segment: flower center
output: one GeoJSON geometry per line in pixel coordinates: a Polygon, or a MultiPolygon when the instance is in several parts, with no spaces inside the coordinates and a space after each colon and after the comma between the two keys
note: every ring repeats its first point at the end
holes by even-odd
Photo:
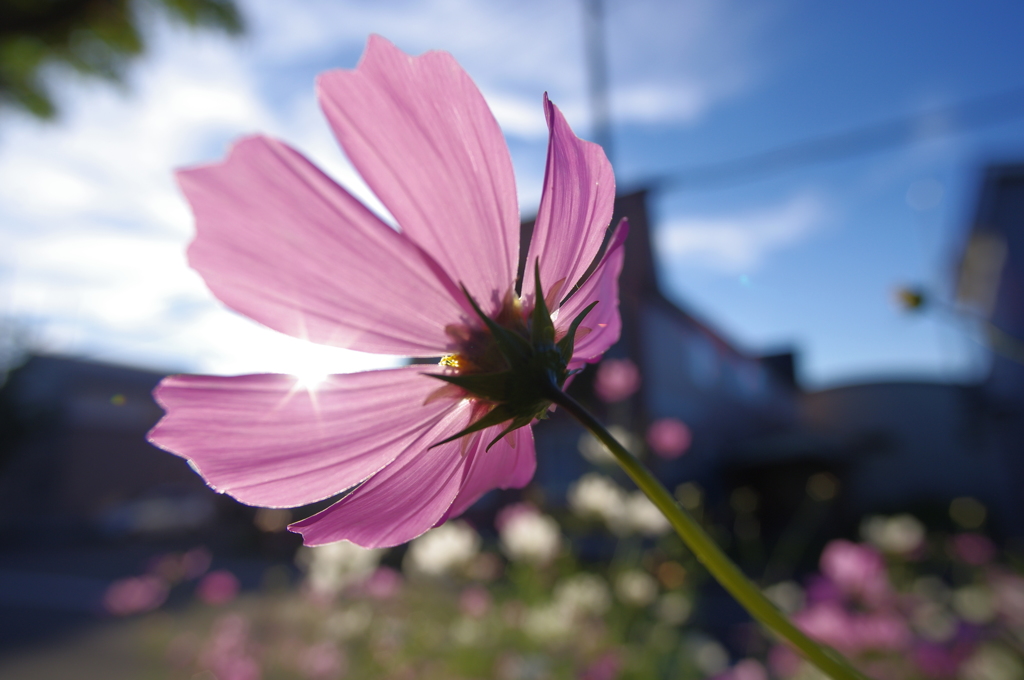
{"type": "MultiPolygon", "coordinates": [[[[530,316],[524,314],[522,302],[513,291],[508,291],[502,305],[495,317],[485,319],[484,327],[455,324],[447,326],[445,330],[458,347],[457,352],[441,357],[440,365],[451,368],[456,375],[463,375],[497,373],[514,368],[502,348],[498,336],[513,335],[529,344],[530,338],[530,316]],[[500,329],[496,334],[494,326],[500,329]]],[[[547,323],[551,323],[548,315],[547,323]]]]}
{"type": "Polygon", "coordinates": [[[572,356],[575,335],[581,321],[597,302],[593,303],[576,318],[562,338],[555,342],[556,332],[541,289],[539,271],[535,271],[535,306],[528,313],[524,312],[521,300],[510,290],[494,319],[484,313],[469,293],[464,290],[468,300],[483,324],[484,328],[455,325],[446,327],[446,331],[459,347],[459,351],[443,358],[440,364],[453,370],[431,376],[462,389],[466,394],[491,408],[465,430],[443,441],[449,441],[494,425],[510,423],[491,445],[505,434],[547,415],[552,395],[560,391],[569,374],[568,363],[572,356]]]}

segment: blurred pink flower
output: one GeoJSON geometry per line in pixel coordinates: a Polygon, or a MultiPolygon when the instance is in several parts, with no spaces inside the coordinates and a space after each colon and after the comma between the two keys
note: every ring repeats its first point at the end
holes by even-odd
{"type": "Polygon", "coordinates": [[[489,611],[493,603],[493,599],[488,590],[480,586],[468,586],[461,592],[459,600],[459,608],[462,613],[472,618],[481,618],[489,611]]]}
{"type": "Polygon", "coordinates": [[[206,604],[215,605],[223,604],[232,600],[237,596],[240,589],[239,579],[231,572],[227,570],[215,570],[205,575],[199,583],[196,589],[196,596],[206,604]]]}
{"type": "Polygon", "coordinates": [[[237,614],[230,614],[219,619],[215,622],[209,639],[198,659],[200,666],[210,671],[219,680],[259,680],[262,676],[262,671],[259,663],[252,652],[252,644],[249,637],[250,628],[249,621],[237,614]]]}
{"type": "Polygon", "coordinates": [[[585,668],[579,676],[580,680],[614,680],[619,677],[623,664],[622,654],[613,650],[603,654],[585,668]]]}
{"type": "Polygon", "coordinates": [[[168,595],[168,585],[162,578],[152,575],[145,575],[117,580],[108,587],[103,598],[104,609],[111,614],[122,616],[146,612],[155,609],[164,603],[168,595]]]}
{"type": "Polygon", "coordinates": [[[774,675],[784,678],[788,678],[797,674],[801,669],[803,662],[800,656],[794,650],[787,646],[782,644],[776,644],[769,650],[768,657],[768,664],[774,675]]]}
{"type": "Polygon", "coordinates": [[[195,213],[197,235],[188,252],[190,263],[224,304],[274,329],[310,341],[370,352],[420,357],[451,356],[444,366],[413,365],[397,369],[331,376],[312,388],[287,375],[170,376],[154,392],[166,415],[149,434],[152,443],[190,460],[210,486],[251,505],[298,507],[355,488],[338,503],[289,527],[313,546],[345,539],[368,548],[404,543],[465,510],[490,488],[523,487],[536,470],[531,428],[515,430],[485,450],[507,423],[431,448],[481,419],[495,404],[423,374],[470,375],[496,345],[459,285],[463,286],[488,317],[504,328],[523,326],[535,302],[534,270],[537,265],[558,338],[590,303],[597,303],[580,328],[568,370],[597,360],[620,335],[617,283],[627,225],[619,225],[593,275],[582,278],[598,255],[611,217],[615,190],[612,169],[599,146],[576,138],[559,110],[544,97],[550,136],[544,186],[519,298],[514,289],[519,257],[519,214],[511,160],[499,128],[477,87],[449,54],[437,51],[411,58],[382,37],[372,36],[357,69],[328,71],[317,79],[319,101],[346,155],[401,227],[392,229],[296,151],[278,140],[256,135],[239,141],[224,162],[179,172],[178,180],[195,213]]]}
{"type": "Polygon", "coordinates": [[[639,390],[641,382],[640,372],[635,363],[628,359],[607,359],[599,365],[595,378],[594,387],[597,396],[602,400],[609,403],[621,401],[634,394],[639,390]]]}
{"type": "Polygon", "coordinates": [[[1002,616],[1013,626],[1024,628],[1024,578],[1018,575],[994,570],[991,579],[994,592],[996,607],[1002,616]]]}
{"type": "Polygon", "coordinates": [[[671,460],[682,456],[689,448],[692,442],[692,433],[685,423],[675,418],[664,418],[653,422],[647,430],[646,441],[656,455],[662,458],[671,460]]]}
{"type": "Polygon", "coordinates": [[[824,549],[820,558],[820,570],[847,595],[861,597],[866,601],[876,604],[883,600],[890,591],[885,563],[881,554],[873,547],[844,540],[838,539],[830,542],[824,549]]]}
{"type": "Polygon", "coordinates": [[[804,609],[793,617],[794,623],[809,636],[847,653],[852,654],[867,650],[884,651],[901,651],[908,647],[912,638],[906,622],[895,613],[855,613],[848,611],[837,602],[821,602],[804,609]]]}
{"type": "Polygon", "coordinates": [[[957,677],[961,666],[973,652],[975,645],[961,642],[949,646],[920,642],[914,648],[911,655],[912,660],[927,677],[941,679],[957,677]]]}
{"type": "Polygon", "coordinates": [[[953,536],[950,540],[950,551],[954,557],[972,566],[982,566],[992,561],[996,554],[996,548],[993,542],[985,535],[973,532],[964,532],[953,536]]]}
{"type": "Polygon", "coordinates": [[[463,590],[459,597],[459,610],[473,619],[480,619],[490,608],[494,601],[487,589],[479,586],[469,586],[463,590]]]}
{"type": "Polygon", "coordinates": [[[752,658],[748,658],[740,661],[734,666],[721,676],[722,680],[769,680],[767,671],[763,665],[758,661],[752,658]]]}
{"type": "Polygon", "coordinates": [[[522,515],[532,515],[539,514],[539,510],[534,505],[524,502],[520,502],[507,505],[500,510],[495,516],[494,525],[499,532],[505,529],[508,525],[522,515]]]}
{"type": "Polygon", "coordinates": [[[182,557],[180,553],[168,553],[155,556],[149,561],[146,572],[158,577],[169,584],[175,584],[183,578],[182,557]]]}
{"type": "Polygon", "coordinates": [[[906,649],[911,641],[911,633],[906,621],[893,612],[853,615],[853,625],[857,643],[861,649],[898,651],[906,649]]]}
{"type": "Polygon", "coordinates": [[[392,568],[384,566],[380,566],[362,583],[360,587],[368,596],[375,599],[384,600],[394,597],[402,587],[403,579],[400,573],[396,570],[392,568]]]}
{"type": "Polygon", "coordinates": [[[838,604],[834,602],[823,602],[812,606],[796,614],[793,618],[794,624],[810,637],[834,647],[839,650],[848,653],[857,649],[859,645],[853,622],[849,614],[838,604]]]}
{"type": "Polygon", "coordinates": [[[212,561],[212,556],[209,550],[204,547],[197,547],[188,551],[183,555],[181,560],[184,578],[189,579],[195,579],[207,572],[212,561]]]}
{"type": "Polygon", "coordinates": [[[301,653],[299,661],[299,666],[304,675],[311,680],[334,680],[345,675],[347,668],[347,660],[343,652],[330,642],[322,642],[311,646],[301,653]]]}
{"type": "Polygon", "coordinates": [[[837,584],[828,578],[815,573],[808,580],[805,591],[807,604],[814,604],[822,602],[841,602],[844,598],[844,594],[837,584]]]}

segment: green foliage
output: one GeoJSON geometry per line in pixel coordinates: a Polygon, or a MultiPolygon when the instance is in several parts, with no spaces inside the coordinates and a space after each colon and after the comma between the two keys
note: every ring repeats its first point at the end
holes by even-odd
{"type": "Polygon", "coordinates": [[[58,112],[46,82],[55,69],[68,68],[82,75],[119,82],[129,62],[145,52],[146,46],[142,22],[161,11],[190,26],[211,28],[238,35],[243,29],[242,19],[232,0],[0,0],[0,105],[19,108],[41,118],[52,118],[58,112]]]}

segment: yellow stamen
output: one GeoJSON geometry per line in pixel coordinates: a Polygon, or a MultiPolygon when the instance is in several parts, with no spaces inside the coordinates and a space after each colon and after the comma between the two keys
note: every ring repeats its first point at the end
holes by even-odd
{"type": "Polygon", "coordinates": [[[456,369],[460,367],[460,361],[461,357],[457,354],[450,354],[452,355],[447,355],[441,358],[439,365],[451,367],[456,369]]]}

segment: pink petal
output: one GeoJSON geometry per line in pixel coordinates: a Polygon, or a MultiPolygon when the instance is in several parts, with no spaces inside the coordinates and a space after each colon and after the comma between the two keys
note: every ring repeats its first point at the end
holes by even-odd
{"type": "Polygon", "coordinates": [[[409,541],[434,526],[451,505],[461,488],[465,468],[469,460],[466,445],[472,447],[493,428],[480,432],[469,444],[460,439],[433,448],[429,446],[466,427],[473,409],[468,401],[462,401],[441,420],[431,427],[422,429],[417,437],[393,462],[342,499],[328,508],[306,519],[290,525],[290,530],[302,533],[305,545],[318,545],[344,540],[369,548],[394,546],[409,541]]]}
{"type": "Polygon", "coordinates": [[[218,298],[232,308],[276,330],[316,342],[365,351],[420,356],[435,356],[446,351],[450,342],[443,330],[445,324],[456,321],[464,314],[463,295],[422,250],[380,220],[297,152],[281,142],[263,137],[251,137],[236,143],[225,162],[180,172],[179,181],[195,212],[197,235],[189,250],[189,260],[218,298]]]}
{"type": "Polygon", "coordinates": [[[486,446],[502,428],[497,426],[481,437],[475,449],[466,455],[472,458],[468,461],[460,493],[440,521],[461,515],[485,493],[496,488],[506,489],[524,487],[532,478],[536,469],[536,461],[534,441],[531,427],[524,427],[512,432],[516,446],[511,446],[504,438],[495,444],[490,451],[485,451],[486,446]]]}
{"type": "Polygon", "coordinates": [[[373,475],[422,438],[424,430],[448,418],[458,402],[440,400],[424,406],[425,399],[441,383],[423,375],[429,366],[411,366],[397,369],[331,376],[312,391],[297,385],[295,377],[283,375],[252,375],[232,377],[172,376],[164,379],[153,394],[167,413],[148,435],[151,443],[188,459],[210,486],[245,503],[272,506],[298,506],[335,495],[373,475]]]}
{"type": "Polygon", "coordinates": [[[431,254],[454,281],[464,283],[486,311],[496,311],[504,294],[513,285],[518,259],[518,207],[510,155],[499,127],[478,89],[449,53],[431,51],[417,58],[406,55],[382,37],[372,35],[356,70],[334,70],[318,77],[318,92],[322,108],[350,160],[398,222],[404,233],[431,254]]]}
{"type": "Polygon", "coordinates": [[[603,150],[599,145],[579,139],[573,133],[561,112],[545,95],[544,102],[550,133],[544,187],[522,282],[522,292],[525,299],[531,300],[534,292],[534,262],[539,257],[542,286],[546,291],[561,279],[565,281],[559,300],[578,282],[597,256],[611,219],[615,194],[615,180],[612,168],[603,150]]]}
{"type": "Polygon", "coordinates": [[[557,312],[556,329],[566,330],[573,320],[592,302],[599,301],[581,323],[581,328],[591,328],[590,332],[581,338],[578,333],[570,366],[573,369],[598,360],[618,339],[621,331],[621,320],[618,309],[619,300],[618,281],[624,258],[624,245],[629,229],[628,220],[623,219],[616,228],[601,262],[582,287],[572,295],[557,312]]]}

